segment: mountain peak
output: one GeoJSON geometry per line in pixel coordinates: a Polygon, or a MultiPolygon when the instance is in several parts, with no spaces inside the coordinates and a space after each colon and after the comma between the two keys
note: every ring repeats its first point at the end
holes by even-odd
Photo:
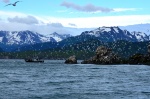
{"type": "Polygon", "coordinates": [[[145,33],[137,33],[139,32],[135,33],[132,33],[126,30],[121,30],[118,26],[108,27],[102,26],[104,27],[100,27],[94,30],[82,32],[81,36],[82,35],[87,35],[94,36],[105,42],[111,42],[119,40],[124,40],[136,42],[134,41],[147,41],[149,39],[149,35],[148,37],[145,33]]]}
{"type": "Polygon", "coordinates": [[[19,45],[28,44],[42,43],[45,42],[58,42],[66,38],[66,37],[62,35],[55,32],[50,35],[51,36],[47,36],[37,33],[38,32],[34,32],[27,30],[23,31],[11,31],[13,32],[7,31],[0,31],[0,42],[6,44],[12,44],[10,45],[15,44],[19,45]]]}
{"type": "Polygon", "coordinates": [[[109,27],[103,26],[104,27],[99,27],[98,30],[102,32],[108,32],[115,31],[116,33],[120,32],[118,31],[121,30],[118,26],[113,26],[109,27]]]}
{"type": "Polygon", "coordinates": [[[69,34],[60,34],[56,32],[51,33],[53,34],[48,34],[47,37],[53,37],[57,42],[62,41],[62,40],[67,38],[72,36],[69,34]]]}
{"type": "Polygon", "coordinates": [[[56,36],[60,35],[56,32],[51,33],[53,34],[49,34],[52,35],[56,36]]]}
{"type": "Polygon", "coordinates": [[[91,31],[88,31],[82,32],[82,35],[92,35],[98,37],[102,34],[113,33],[118,33],[122,30],[117,26],[110,27],[102,26],[104,27],[100,27],[91,31]]]}

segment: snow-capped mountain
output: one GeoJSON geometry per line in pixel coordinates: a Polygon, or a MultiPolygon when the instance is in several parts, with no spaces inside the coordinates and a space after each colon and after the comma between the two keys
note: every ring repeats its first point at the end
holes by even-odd
{"type": "Polygon", "coordinates": [[[55,32],[54,33],[46,35],[46,36],[50,38],[54,38],[57,42],[62,41],[62,40],[67,38],[72,36],[69,34],[59,34],[55,32]]]}
{"type": "Polygon", "coordinates": [[[36,32],[28,31],[28,30],[26,31],[15,31],[11,32],[7,31],[0,31],[0,42],[4,44],[13,44],[11,45],[15,44],[19,45],[26,44],[33,44],[37,43],[50,42],[58,42],[64,39],[66,37],[63,35],[55,33],[51,34],[51,36],[48,36],[42,35],[36,32]],[[57,34],[58,35],[53,35],[53,34],[57,34]],[[60,39],[57,39],[58,38],[60,39]]]}
{"type": "Polygon", "coordinates": [[[149,36],[147,34],[140,32],[130,32],[126,30],[122,30],[118,27],[100,27],[96,29],[95,30],[82,32],[81,36],[82,35],[89,35],[97,37],[101,40],[103,41],[110,42],[120,40],[125,40],[134,42],[139,41],[147,41],[149,40],[149,36]]]}
{"type": "MultiPolygon", "coordinates": [[[[47,42],[59,42],[67,38],[68,38],[72,36],[69,34],[59,34],[55,32],[51,34],[47,35],[43,35],[36,32],[28,31],[29,30],[25,31],[12,31],[14,32],[6,31],[0,31],[0,43],[12,45],[17,44],[17,45],[30,44],[40,43],[47,42]]],[[[86,37],[83,35],[88,35],[96,37],[103,41],[107,42],[111,42],[119,40],[125,40],[134,42],[141,41],[148,41],[150,40],[150,36],[143,32],[139,32],[135,31],[134,32],[130,32],[127,30],[123,30],[118,27],[100,27],[98,28],[90,31],[86,31],[81,33],[82,39],[85,39],[82,37],[86,37]]],[[[78,35],[77,37],[79,37],[78,35]]]]}
{"type": "Polygon", "coordinates": [[[137,40],[140,42],[145,41],[149,41],[150,39],[150,35],[149,37],[146,33],[133,31],[133,32],[130,33],[135,36],[136,36],[137,40]]]}

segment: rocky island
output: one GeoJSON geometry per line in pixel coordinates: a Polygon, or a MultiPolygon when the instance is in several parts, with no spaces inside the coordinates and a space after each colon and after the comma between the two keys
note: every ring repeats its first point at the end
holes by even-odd
{"type": "Polygon", "coordinates": [[[66,58],[65,64],[77,64],[77,59],[75,55],[71,56],[67,59],[66,58]]]}
{"type": "Polygon", "coordinates": [[[117,54],[112,51],[111,49],[104,46],[100,46],[96,49],[95,54],[95,56],[94,56],[89,59],[82,61],[81,64],[99,64],[106,65],[106,64],[108,65],[117,64],[115,65],[120,64],[129,64],[140,65],[138,64],[143,65],[150,65],[150,44],[148,47],[148,53],[146,54],[142,54],[138,53],[131,56],[127,59],[125,59],[121,57],[117,54]]]}
{"type": "Polygon", "coordinates": [[[120,57],[109,48],[108,48],[104,46],[100,46],[96,49],[96,53],[95,51],[96,55],[87,60],[82,61],[81,63],[84,64],[120,64],[121,62],[121,57],[120,57]]]}

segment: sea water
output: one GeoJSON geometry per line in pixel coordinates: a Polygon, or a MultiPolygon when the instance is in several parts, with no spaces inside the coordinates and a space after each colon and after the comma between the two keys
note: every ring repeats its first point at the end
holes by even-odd
{"type": "Polygon", "coordinates": [[[43,63],[27,63],[23,60],[6,60],[2,59],[0,62],[0,99],[150,99],[150,66],[142,65],[103,65],[83,64],[64,64],[64,60],[47,60],[43,63]]]}

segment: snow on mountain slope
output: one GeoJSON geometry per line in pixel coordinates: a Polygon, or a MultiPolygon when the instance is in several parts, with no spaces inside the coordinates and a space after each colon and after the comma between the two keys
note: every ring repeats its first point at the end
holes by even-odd
{"type": "MultiPolygon", "coordinates": [[[[6,31],[0,31],[0,42],[4,44],[18,44],[16,45],[31,44],[47,42],[59,42],[67,38],[71,37],[71,35],[69,34],[59,34],[55,32],[51,34],[47,35],[43,35],[36,32],[28,31],[29,30],[25,31],[12,31],[14,32],[6,31]]],[[[100,27],[96,29],[89,31],[82,32],[81,35],[89,35],[97,37],[102,41],[111,42],[119,40],[124,40],[136,42],[139,41],[146,41],[150,40],[150,36],[147,35],[149,34],[142,32],[137,32],[139,31],[133,32],[133,31],[131,32],[127,30],[124,30],[118,27],[107,27],[103,26],[105,27],[100,27]]]]}
{"type": "Polygon", "coordinates": [[[100,27],[96,29],[89,32],[88,34],[93,35],[97,37],[104,33],[111,33],[109,32],[119,33],[119,30],[121,30],[117,27],[106,27],[102,26],[104,27],[100,27]]]}
{"type": "MultiPolygon", "coordinates": [[[[58,42],[66,38],[64,37],[66,36],[56,33],[54,34],[58,34],[57,35],[53,35],[54,33],[50,35],[52,36],[48,36],[42,35],[38,33],[30,31],[26,30],[28,31],[15,31],[11,32],[7,31],[0,31],[0,42],[6,44],[15,44],[19,45],[26,44],[33,44],[37,43],[50,42],[58,42]]],[[[67,36],[66,37],[67,39],[67,36]]]]}
{"type": "Polygon", "coordinates": [[[141,40],[142,41],[148,41],[149,40],[149,36],[146,34],[141,32],[137,32],[135,31],[130,33],[135,36],[136,36],[136,37],[140,43],[141,40]]]}
{"type": "Polygon", "coordinates": [[[46,35],[46,36],[50,38],[50,37],[54,38],[57,42],[62,41],[62,40],[67,38],[72,36],[69,34],[61,34],[61,35],[55,32],[54,33],[46,35]]]}
{"type": "Polygon", "coordinates": [[[126,30],[123,30],[118,27],[100,27],[96,29],[95,30],[82,32],[81,36],[82,35],[89,35],[97,37],[101,40],[104,41],[110,42],[120,40],[134,41],[132,42],[139,41],[147,41],[149,40],[149,36],[147,34],[140,32],[130,32],[126,30]]]}

